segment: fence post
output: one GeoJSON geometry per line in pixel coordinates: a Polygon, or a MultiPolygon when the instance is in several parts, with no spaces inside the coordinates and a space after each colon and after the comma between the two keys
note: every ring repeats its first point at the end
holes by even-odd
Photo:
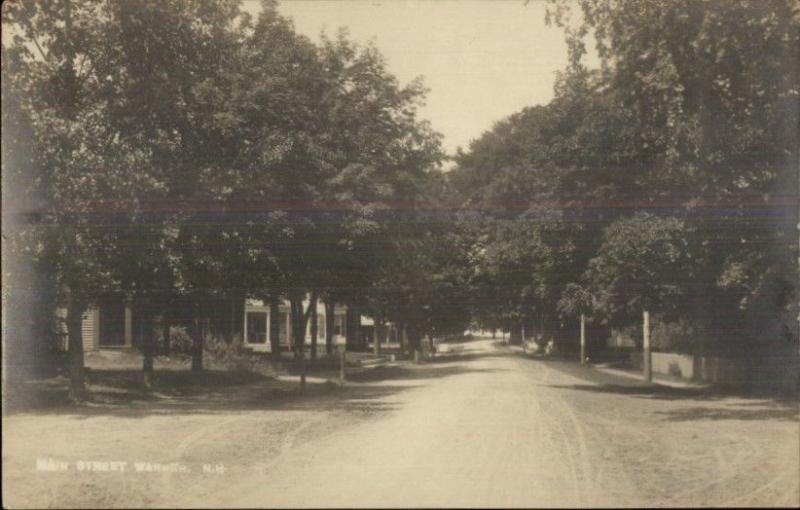
{"type": "Polygon", "coordinates": [[[649,311],[645,310],[643,312],[643,360],[644,380],[647,382],[652,382],[652,371],[650,337],[650,320],[649,311]]]}
{"type": "Polygon", "coordinates": [[[586,349],[585,326],[585,314],[582,313],[580,316],[580,358],[581,356],[580,362],[582,365],[586,363],[586,349]]]}

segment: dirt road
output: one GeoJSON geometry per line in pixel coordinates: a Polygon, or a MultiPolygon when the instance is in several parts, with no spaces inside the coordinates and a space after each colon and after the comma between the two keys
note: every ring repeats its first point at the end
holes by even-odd
{"type": "Polygon", "coordinates": [[[563,364],[545,363],[508,355],[487,341],[470,345],[471,351],[420,370],[415,388],[383,400],[399,409],[380,419],[343,430],[319,442],[310,442],[298,448],[261,478],[242,483],[232,504],[250,506],[455,506],[459,507],[516,506],[798,505],[799,455],[797,410],[737,399],[709,399],[684,393],[643,391],[635,385],[620,386],[617,380],[596,381],[600,375],[563,364]]]}
{"type": "MultiPolygon", "coordinates": [[[[106,450],[124,458],[127,444],[135,439],[109,432],[130,426],[133,437],[149,436],[139,447],[171,452],[169,458],[187,462],[196,459],[210,459],[226,468],[216,475],[176,474],[147,478],[103,473],[107,480],[132,496],[114,500],[114,490],[98,486],[97,478],[66,477],[47,504],[84,506],[143,504],[149,506],[352,507],[677,506],[797,506],[800,502],[800,419],[796,401],[728,396],[671,388],[653,388],[568,363],[529,359],[489,341],[468,343],[466,351],[418,366],[389,366],[367,373],[341,391],[309,397],[302,404],[206,406],[202,413],[149,413],[146,417],[94,416],[81,418],[84,428],[98,420],[107,431],[93,447],[95,458],[106,450]],[[102,501],[66,487],[82,480],[106,496],[102,501]],[[184,433],[159,439],[157,429],[168,426],[184,433]],[[131,492],[147,483],[146,497],[131,492]]],[[[11,450],[9,461],[49,451],[30,446],[25,452],[11,450]]],[[[23,419],[32,427],[44,427],[30,416],[16,418],[11,431],[20,434],[23,419]]],[[[50,484],[41,472],[36,480],[50,484]]],[[[61,451],[61,459],[76,454],[61,451]]]]}

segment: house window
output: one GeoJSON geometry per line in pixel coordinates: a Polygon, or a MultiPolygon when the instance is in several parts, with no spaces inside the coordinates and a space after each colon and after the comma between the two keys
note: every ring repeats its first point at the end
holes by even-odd
{"type": "Polygon", "coordinates": [[[318,325],[317,329],[318,337],[319,339],[323,339],[326,337],[325,326],[326,324],[325,319],[325,315],[323,314],[318,314],[317,317],[317,321],[318,325]]]}
{"type": "Polygon", "coordinates": [[[268,333],[267,326],[267,312],[251,312],[246,313],[247,343],[254,344],[263,344],[267,342],[267,337],[268,333]]]}

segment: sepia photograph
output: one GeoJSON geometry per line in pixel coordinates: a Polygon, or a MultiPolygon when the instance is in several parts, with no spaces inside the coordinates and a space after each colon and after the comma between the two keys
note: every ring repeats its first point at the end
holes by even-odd
{"type": "Polygon", "coordinates": [[[2,11],[2,508],[635,508],[800,507],[800,3],[796,0],[5,0],[2,11]]]}

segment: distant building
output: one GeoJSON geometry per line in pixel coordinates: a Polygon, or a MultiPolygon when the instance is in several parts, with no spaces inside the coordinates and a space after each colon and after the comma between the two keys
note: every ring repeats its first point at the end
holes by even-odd
{"type": "MultiPolygon", "coordinates": [[[[277,317],[271,317],[269,303],[256,299],[246,299],[244,311],[243,334],[243,344],[245,348],[257,352],[271,352],[270,329],[271,320],[277,320],[279,324],[279,337],[281,347],[289,348],[291,344],[292,330],[289,301],[283,300],[279,305],[279,311],[277,317]]],[[[347,336],[347,307],[342,305],[336,305],[334,309],[333,334],[333,345],[345,344],[347,336]]],[[[326,337],[326,308],[324,302],[318,300],[316,305],[317,335],[318,343],[324,345],[326,337]]],[[[310,318],[306,327],[305,344],[310,345],[312,341],[311,332],[311,320],[310,318]]],[[[310,305],[307,297],[303,302],[304,310],[310,305]]]]}
{"type": "MultiPolygon", "coordinates": [[[[283,300],[279,303],[277,316],[271,317],[269,302],[254,298],[244,298],[243,301],[230,299],[218,299],[205,305],[209,315],[204,321],[204,326],[211,334],[232,340],[238,336],[244,348],[254,352],[271,352],[270,325],[273,320],[278,321],[279,343],[282,349],[290,349],[292,340],[292,328],[289,300],[283,300]]],[[[111,295],[105,297],[84,313],[82,324],[83,350],[118,349],[138,347],[142,342],[147,324],[139,310],[121,295],[111,295]]],[[[375,338],[375,325],[371,318],[348,313],[348,306],[335,304],[332,337],[334,346],[346,344],[349,349],[363,349],[375,338]]],[[[191,303],[183,303],[172,311],[166,323],[175,326],[190,324],[191,319],[191,303]]],[[[317,336],[318,345],[325,346],[327,324],[325,303],[319,299],[316,306],[317,336]]],[[[64,350],[69,347],[64,320],[59,320],[59,347],[64,350]]],[[[311,345],[311,317],[306,326],[305,345],[311,345]]],[[[163,317],[164,310],[150,310],[150,314],[158,318],[163,317]]],[[[57,318],[64,319],[67,315],[65,309],[57,309],[57,318]]],[[[309,304],[308,296],[303,303],[306,310],[309,304]]]]}

